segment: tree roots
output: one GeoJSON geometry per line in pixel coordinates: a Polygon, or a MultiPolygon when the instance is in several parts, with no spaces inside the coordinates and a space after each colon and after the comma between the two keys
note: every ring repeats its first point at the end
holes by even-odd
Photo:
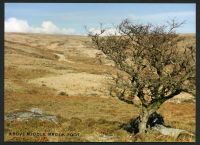
{"type": "Polygon", "coordinates": [[[154,131],[158,131],[160,133],[164,135],[167,135],[175,138],[176,139],[180,137],[180,136],[184,134],[185,135],[194,136],[196,135],[188,131],[180,129],[173,128],[164,126],[165,125],[158,125],[158,124],[152,128],[154,131]]]}

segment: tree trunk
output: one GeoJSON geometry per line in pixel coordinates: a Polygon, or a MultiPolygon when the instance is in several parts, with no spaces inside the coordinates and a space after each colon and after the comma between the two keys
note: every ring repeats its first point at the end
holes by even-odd
{"type": "Polygon", "coordinates": [[[150,115],[147,109],[148,108],[142,107],[142,112],[140,116],[140,122],[138,127],[139,129],[139,133],[144,133],[145,132],[147,128],[146,127],[148,119],[150,115]]]}
{"type": "Polygon", "coordinates": [[[143,133],[146,132],[147,128],[147,123],[149,118],[151,114],[157,110],[156,108],[147,108],[143,106],[142,109],[141,115],[140,116],[140,120],[138,128],[139,128],[139,133],[143,133]]]}

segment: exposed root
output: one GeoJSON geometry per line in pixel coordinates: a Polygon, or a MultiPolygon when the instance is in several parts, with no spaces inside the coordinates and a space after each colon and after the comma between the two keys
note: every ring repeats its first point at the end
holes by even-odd
{"type": "Polygon", "coordinates": [[[172,128],[161,125],[157,125],[152,128],[152,129],[161,133],[161,134],[170,136],[175,138],[176,139],[181,135],[185,134],[184,135],[194,136],[196,135],[188,131],[180,129],[172,128]]]}

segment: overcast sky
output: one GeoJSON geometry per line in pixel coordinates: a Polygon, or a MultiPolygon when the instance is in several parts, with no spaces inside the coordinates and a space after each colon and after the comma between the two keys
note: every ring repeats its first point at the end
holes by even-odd
{"type": "Polygon", "coordinates": [[[132,21],[136,23],[145,23],[162,24],[171,19],[176,18],[179,22],[186,20],[186,23],[182,27],[177,30],[178,33],[195,33],[196,29],[196,15],[195,4],[138,4],[134,3],[126,4],[104,4],[92,3],[94,4],[86,3],[79,4],[71,3],[51,3],[53,4],[29,3],[25,4],[21,3],[5,3],[5,32],[28,32],[33,33],[64,34],[76,34],[80,35],[85,34],[84,26],[87,26],[89,30],[94,30],[98,29],[99,23],[103,23],[106,26],[114,24],[119,24],[123,19],[128,18],[132,21]]]}

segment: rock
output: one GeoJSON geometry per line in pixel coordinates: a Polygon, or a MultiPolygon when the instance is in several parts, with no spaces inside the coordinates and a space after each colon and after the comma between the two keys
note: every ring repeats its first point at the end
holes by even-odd
{"type": "MultiPolygon", "coordinates": [[[[194,134],[188,131],[181,129],[171,128],[171,127],[164,124],[164,120],[162,116],[159,114],[155,112],[151,114],[147,123],[147,128],[148,128],[154,131],[161,133],[161,134],[170,136],[176,138],[174,139],[180,138],[178,137],[182,135],[185,134],[183,135],[195,136],[194,134]]],[[[138,117],[131,121],[129,125],[124,128],[127,130],[127,131],[135,134],[139,132],[138,126],[140,121],[140,117],[138,115],[138,117]]]]}
{"type": "Polygon", "coordinates": [[[47,121],[52,122],[56,124],[58,123],[58,119],[57,117],[53,115],[49,115],[44,113],[43,112],[41,109],[37,108],[31,108],[30,110],[32,111],[23,111],[13,112],[6,114],[4,119],[10,121],[27,121],[32,120],[47,121]]]}
{"type": "Polygon", "coordinates": [[[160,132],[161,134],[171,136],[177,139],[181,134],[187,134],[185,135],[196,136],[194,134],[185,130],[173,128],[171,128],[161,125],[157,125],[153,127],[153,130],[160,132]]]}
{"type": "Polygon", "coordinates": [[[41,109],[37,108],[31,108],[30,111],[34,113],[42,114],[43,113],[41,109]]]}

